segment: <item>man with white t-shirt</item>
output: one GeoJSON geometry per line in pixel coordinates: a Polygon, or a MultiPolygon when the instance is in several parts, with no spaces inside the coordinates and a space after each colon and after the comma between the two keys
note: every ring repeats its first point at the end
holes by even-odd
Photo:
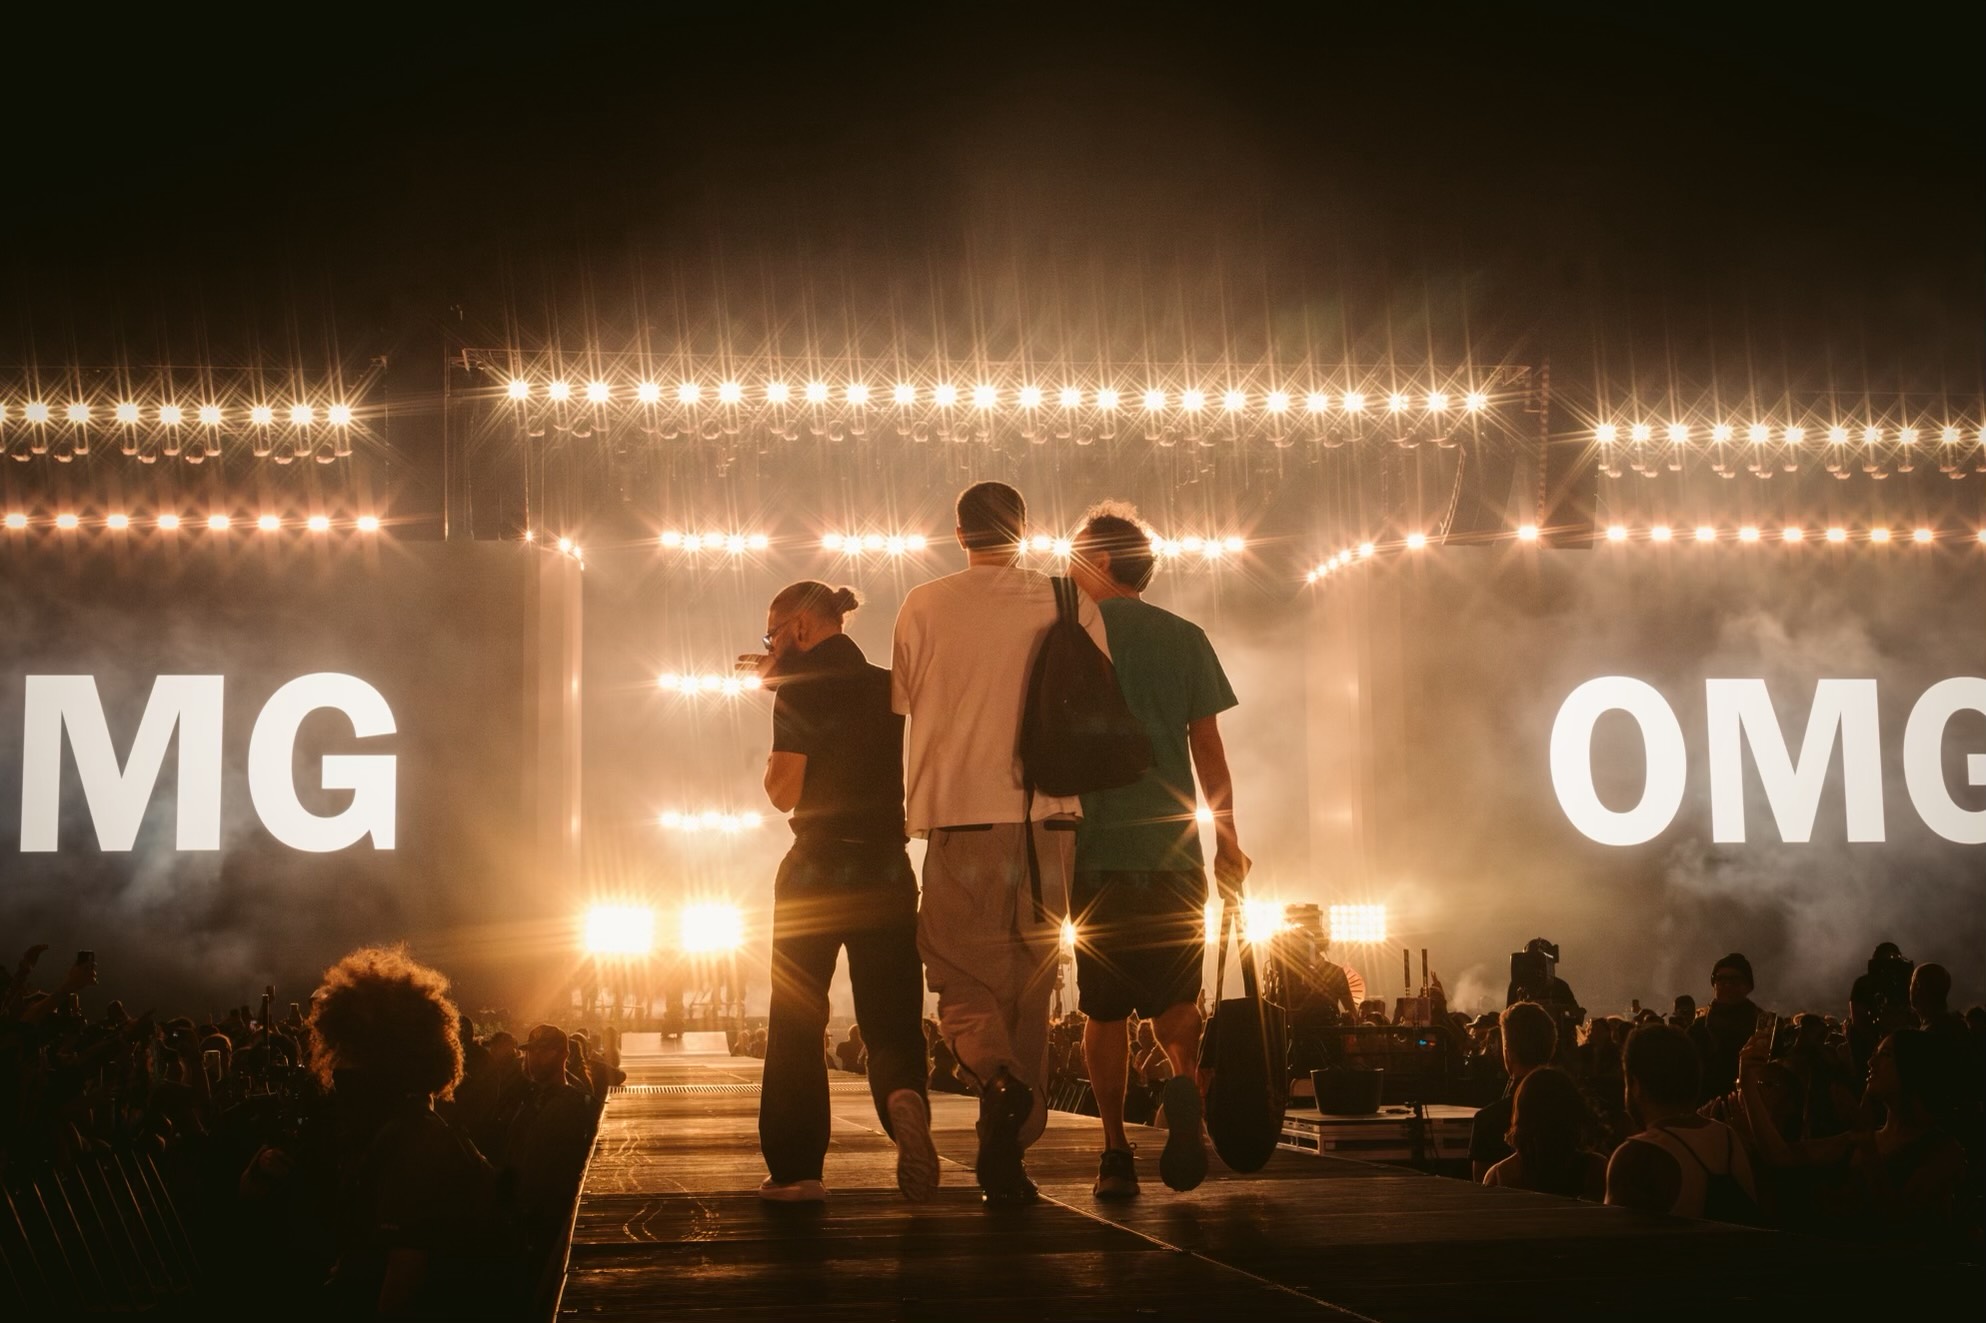
{"type": "MultiPolygon", "coordinates": [[[[1050,1004],[1073,867],[1078,799],[1035,794],[1028,809],[1018,749],[1029,674],[1038,648],[1058,613],[1051,578],[1016,565],[1027,516],[1021,493],[1003,483],[981,482],[965,489],[957,501],[957,536],[969,559],[966,570],[922,585],[907,593],[896,623],[892,667],[893,707],[907,717],[906,827],[927,842],[917,937],[929,985],[939,996],[940,1031],[980,1090],[978,1178],[989,1208],[1032,1204],[1040,1195],[1025,1173],[1022,1153],[1045,1128],[1050,1004]],[[1026,856],[1030,833],[1038,856],[1041,904],[1037,907],[1026,856]]],[[[1080,597],[1078,620],[1107,654],[1104,624],[1094,601],[1080,597]]]]}

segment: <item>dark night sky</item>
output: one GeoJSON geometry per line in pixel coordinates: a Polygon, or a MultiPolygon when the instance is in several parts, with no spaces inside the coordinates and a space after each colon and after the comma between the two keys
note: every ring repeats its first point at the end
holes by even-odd
{"type": "Polygon", "coordinates": [[[522,333],[625,342],[635,324],[712,343],[800,319],[823,343],[903,332],[990,344],[1050,334],[1119,354],[1254,356],[1266,342],[1331,357],[1548,357],[1563,374],[1725,376],[1978,395],[1981,354],[1980,20],[1885,6],[1874,29],[1809,8],[1684,5],[1597,16],[1581,5],[1470,10],[1189,7],[799,9],[679,4],[661,12],[353,11],[207,33],[164,11],[43,38],[9,68],[14,154],[0,338],[42,360],[349,353],[429,334],[457,307],[473,339],[522,333]]]}

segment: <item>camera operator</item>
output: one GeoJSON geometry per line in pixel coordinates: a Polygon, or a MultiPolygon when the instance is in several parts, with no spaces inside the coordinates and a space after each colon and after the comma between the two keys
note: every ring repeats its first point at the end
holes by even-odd
{"type": "Polygon", "coordinates": [[[1585,1013],[1568,983],[1555,973],[1560,954],[1559,945],[1542,938],[1529,941],[1524,951],[1512,954],[1510,962],[1511,977],[1506,1000],[1506,1008],[1522,1002],[1535,1002],[1552,1016],[1557,1033],[1555,1063],[1578,1073],[1573,1054],[1578,1028],[1584,1021],[1585,1013]]]}
{"type": "Polygon", "coordinates": [[[1857,1075],[1865,1072],[1876,1045],[1889,1034],[1916,1024],[1910,1005],[1910,987],[1915,964],[1903,956],[1895,942],[1884,941],[1875,947],[1865,973],[1856,978],[1851,988],[1848,1039],[1857,1075]]]}

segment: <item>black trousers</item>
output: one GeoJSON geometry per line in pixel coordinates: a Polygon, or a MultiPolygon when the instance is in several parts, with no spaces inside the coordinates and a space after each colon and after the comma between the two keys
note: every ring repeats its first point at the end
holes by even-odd
{"type": "Polygon", "coordinates": [[[772,989],[759,1124],[761,1146],[771,1178],[782,1183],[821,1178],[831,1127],[824,1039],[829,1013],[828,992],[839,950],[846,947],[857,1018],[868,1049],[868,1079],[879,1118],[888,1132],[887,1098],[901,1088],[925,1095],[929,1066],[922,1024],[923,981],[916,941],[917,894],[914,875],[902,846],[796,845],[781,863],[774,892],[772,989]]]}

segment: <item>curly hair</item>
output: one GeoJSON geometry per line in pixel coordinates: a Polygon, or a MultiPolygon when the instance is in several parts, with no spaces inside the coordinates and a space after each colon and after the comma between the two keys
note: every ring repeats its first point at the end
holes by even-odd
{"type": "Polygon", "coordinates": [[[309,1017],[312,1069],[327,1088],[332,1086],[334,1071],[362,1070],[376,1082],[394,1090],[448,1096],[463,1072],[458,1009],[448,995],[449,983],[443,974],[410,958],[404,947],[360,947],[327,969],[309,1017]]]}

